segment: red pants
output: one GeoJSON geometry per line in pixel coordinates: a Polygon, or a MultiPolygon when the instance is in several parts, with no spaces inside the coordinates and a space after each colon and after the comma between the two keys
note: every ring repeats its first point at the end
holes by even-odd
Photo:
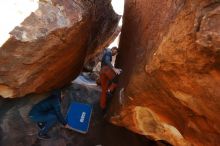
{"type": "Polygon", "coordinates": [[[116,83],[110,83],[116,76],[116,74],[113,69],[108,66],[104,66],[104,68],[103,66],[100,72],[100,79],[102,91],[101,92],[100,102],[100,106],[103,110],[104,109],[106,108],[107,96],[106,98],[107,92],[109,89],[112,93],[113,92],[117,85],[116,83]]]}

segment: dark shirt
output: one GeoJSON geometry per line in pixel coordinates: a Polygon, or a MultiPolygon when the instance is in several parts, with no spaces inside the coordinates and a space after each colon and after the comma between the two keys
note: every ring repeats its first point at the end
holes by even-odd
{"type": "Polygon", "coordinates": [[[112,58],[112,54],[111,50],[106,50],[104,53],[104,54],[101,61],[101,67],[106,66],[106,65],[112,68],[113,68],[112,63],[111,65],[112,58]]]}
{"type": "Polygon", "coordinates": [[[63,116],[61,112],[61,92],[57,91],[54,92],[47,98],[43,100],[34,106],[31,111],[32,114],[35,114],[41,116],[39,115],[44,114],[50,112],[54,113],[57,117],[58,121],[64,125],[68,124],[67,123],[63,116]]]}

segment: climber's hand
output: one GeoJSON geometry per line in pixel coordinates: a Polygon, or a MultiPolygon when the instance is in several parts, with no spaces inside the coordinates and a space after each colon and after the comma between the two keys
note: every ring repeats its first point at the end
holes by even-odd
{"type": "Polygon", "coordinates": [[[67,123],[65,126],[64,124],[64,128],[70,129],[70,127],[67,123]]]}
{"type": "Polygon", "coordinates": [[[114,68],[114,72],[118,75],[122,72],[122,69],[116,68],[114,68]]]}

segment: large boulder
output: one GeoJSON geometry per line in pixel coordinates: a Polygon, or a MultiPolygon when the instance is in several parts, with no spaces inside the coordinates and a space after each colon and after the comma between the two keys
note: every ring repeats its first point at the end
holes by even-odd
{"type": "Polygon", "coordinates": [[[216,146],[220,144],[220,120],[219,116],[220,110],[220,3],[216,0],[170,0],[166,1],[160,0],[138,0],[127,0],[125,3],[125,10],[120,43],[120,52],[117,61],[118,66],[124,70],[120,80],[120,86],[114,100],[111,111],[111,121],[116,124],[127,128],[137,133],[145,135],[154,139],[164,140],[174,145],[216,146]]]}
{"type": "MultiPolygon", "coordinates": [[[[26,2],[38,4],[34,7],[34,11],[19,24],[15,24],[13,29],[10,33],[10,38],[0,47],[0,95],[4,97],[19,97],[31,93],[39,93],[63,86],[67,84],[77,76],[82,69],[86,56],[94,55],[95,50],[100,49],[100,46],[109,42],[109,38],[114,34],[114,30],[116,30],[120,17],[114,13],[110,0],[98,0],[94,1],[84,0],[51,0],[35,1],[25,0],[26,2]]],[[[17,15],[23,15],[22,6],[20,11],[18,9],[17,15]]],[[[23,5],[18,2],[14,1],[15,8],[21,8],[15,5],[23,5]]],[[[5,17],[3,21],[10,21],[12,20],[5,17]]],[[[0,13],[4,13],[5,9],[1,9],[0,13]]]]}

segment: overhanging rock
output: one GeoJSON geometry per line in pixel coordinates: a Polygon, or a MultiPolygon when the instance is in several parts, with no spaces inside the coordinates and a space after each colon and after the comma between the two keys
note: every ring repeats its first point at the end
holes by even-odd
{"type": "MultiPolygon", "coordinates": [[[[110,0],[98,0],[94,1],[84,0],[57,0],[33,1],[25,0],[30,2],[37,3],[38,8],[32,12],[29,16],[25,18],[21,24],[16,24],[13,30],[10,32],[11,36],[0,48],[0,95],[4,97],[19,97],[31,93],[38,93],[50,90],[51,89],[61,87],[75,78],[80,72],[86,58],[107,40],[108,36],[111,37],[113,30],[116,29],[120,17],[115,14],[111,6],[110,0]],[[103,37],[107,38],[97,42],[98,39],[103,37]]],[[[10,19],[6,18],[1,21],[10,21],[10,19]]]]}

